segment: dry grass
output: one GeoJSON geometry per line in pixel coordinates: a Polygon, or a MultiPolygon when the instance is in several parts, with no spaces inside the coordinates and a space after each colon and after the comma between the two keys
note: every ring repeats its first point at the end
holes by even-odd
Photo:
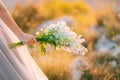
{"type": "Polygon", "coordinates": [[[49,79],[50,80],[70,80],[70,69],[69,68],[71,63],[74,58],[73,56],[69,54],[62,51],[56,52],[58,51],[52,51],[54,52],[50,52],[50,54],[42,55],[39,53],[34,54],[33,56],[40,67],[42,69],[49,79]]]}
{"type": "Polygon", "coordinates": [[[118,59],[117,59],[114,57],[109,53],[99,53],[95,54],[92,54],[87,57],[88,61],[88,62],[90,66],[86,71],[85,69],[81,80],[119,80],[120,78],[119,74],[120,76],[120,73],[117,71],[120,71],[119,65],[120,66],[118,59]],[[116,66],[112,67],[112,65],[110,65],[110,61],[111,62],[114,61],[117,63],[116,66]]]}

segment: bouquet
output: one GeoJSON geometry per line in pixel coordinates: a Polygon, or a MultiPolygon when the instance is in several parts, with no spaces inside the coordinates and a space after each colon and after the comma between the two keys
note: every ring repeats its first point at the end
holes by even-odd
{"type": "MultiPolygon", "coordinates": [[[[40,31],[36,33],[36,37],[35,35],[37,41],[40,45],[41,46],[41,50],[44,52],[46,52],[46,45],[49,44],[53,46],[57,49],[62,49],[69,52],[77,54],[79,54],[83,55],[88,51],[87,48],[86,48],[81,44],[86,41],[85,40],[85,39],[82,38],[82,35],[78,35],[70,29],[70,27],[66,25],[66,23],[62,21],[58,22],[56,24],[52,24],[46,27],[41,29],[40,31]]],[[[22,41],[17,43],[12,43],[8,45],[10,49],[13,48],[24,45],[24,44],[22,41]]]]}

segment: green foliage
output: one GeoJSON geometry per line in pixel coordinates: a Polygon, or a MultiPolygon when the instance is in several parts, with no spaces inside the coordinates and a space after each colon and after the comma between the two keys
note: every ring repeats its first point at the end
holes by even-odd
{"type": "Polygon", "coordinates": [[[44,43],[40,43],[39,41],[39,47],[40,51],[44,54],[46,54],[46,45],[44,43]]]}

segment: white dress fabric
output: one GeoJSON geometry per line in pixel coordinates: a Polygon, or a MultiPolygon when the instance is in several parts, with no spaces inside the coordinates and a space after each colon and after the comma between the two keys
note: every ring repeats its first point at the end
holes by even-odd
{"type": "Polygon", "coordinates": [[[34,61],[27,49],[26,46],[18,47],[19,48],[10,49],[8,48],[8,44],[11,43],[19,42],[20,41],[16,36],[9,28],[1,18],[0,19],[0,80],[48,80],[47,78],[38,66],[34,61]]]}

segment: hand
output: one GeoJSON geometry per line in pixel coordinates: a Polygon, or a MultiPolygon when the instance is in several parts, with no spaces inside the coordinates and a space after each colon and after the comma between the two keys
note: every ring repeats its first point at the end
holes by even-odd
{"type": "Polygon", "coordinates": [[[20,38],[21,42],[22,40],[24,44],[31,45],[35,43],[36,43],[36,41],[35,37],[31,36],[33,35],[27,34],[23,34],[20,38]]]}

